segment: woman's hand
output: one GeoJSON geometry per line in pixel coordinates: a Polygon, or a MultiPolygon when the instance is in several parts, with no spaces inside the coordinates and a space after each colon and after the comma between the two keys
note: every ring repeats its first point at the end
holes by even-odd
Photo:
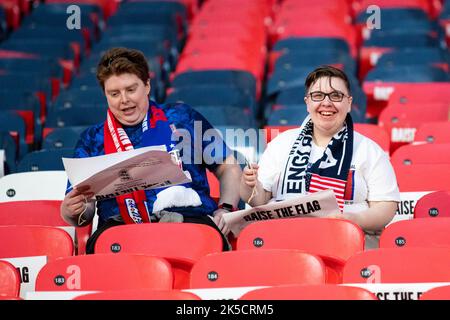
{"type": "Polygon", "coordinates": [[[257,185],[258,179],[258,171],[259,167],[258,164],[249,164],[251,165],[245,167],[243,171],[242,180],[243,183],[247,186],[251,188],[253,188],[257,185]]]}
{"type": "Polygon", "coordinates": [[[64,220],[70,224],[77,226],[84,225],[91,221],[94,212],[90,212],[93,206],[88,203],[87,199],[91,198],[94,194],[89,191],[89,185],[81,188],[75,188],[68,193],[66,195],[61,205],[61,215],[64,220]],[[88,214],[84,214],[88,211],[88,214]]]}

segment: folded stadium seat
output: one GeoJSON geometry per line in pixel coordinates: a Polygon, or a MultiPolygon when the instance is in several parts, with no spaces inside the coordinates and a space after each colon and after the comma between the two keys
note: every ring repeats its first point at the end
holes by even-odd
{"type": "Polygon", "coordinates": [[[392,164],[400,166],[400,165],[423,164],[450,164],[450,143],[435,143],[431,144],[416,144],[406,145],[402,146],[395,150],[390,159],[392,164]]]}
{"type": "Polygon", "coordinates": [[[49,132],[43,139],[42,149],[49,149],[70,148],[75,148],[77,142],[78,142],[80,135],[87,127],[85,126],[69,126],[67,127],[50,129],[49,132]]]}
{"type": "Polygon", "coordinates": [[[362,123],[355,123],[354,126],[354,130],[359,133],[371,139],[377,143],[385,152],[389,154],[390,146],[390,140],[389,136],[386,132],[385,130],[374,124],[362,123]]]}
{"type": "Polygon", "coordinates": [[[173,276],[169,263],[164,259],[156,257],[143,255],[123,254],[95,254],[62,258],[51,261],[44,266],[38,274],[36,282],[36,291],[99,291],[137,289],[158,289],[167,290],[172,289],[173,276]]]}
{"type": "Polygon", "coordinates": [[[255,127],[255,121],[252,112],[249,110],[242,109],[241,107],[234,107],[206,105],[196,105],[192,107],[197,111],[213,125],[214,127],[219,126],[225,126],[245,128],[250,128],[255,127]]]}
{"type": "Polygon", "coordinates": [[[2,213],[2,221],[9,222],[13,219],[16,224],[33,224],[40,225],[61,226],[68,231],[75,241],[77,254],[84,254],[87,240],[92,232],[92,225],[79,228],[75,228],[75,233],[72,227],[68,227],[67,223],[60,218],[59,209],[59,204],[64,198],[67,185],[67,175],[65,171],[62,170],[58,171],[37,171],[16,173],[7,175],[0,179],[0,190],[4,190],[0,195],[0,205],[11,206],[10,202],[18,202],[15,210],[22,212],[27,212],[19,210],[27,210],[34,205],[38,207],[33,213],[39,213],[35,215],[24,214],[17,216],[12,215],[7,210],[4,216],[2,213]],[[30,200],[33,205],[29,204],[30,200]]]}
{"type": "Polygon", "coordinates": [[[410,105],[406,107],[401,105],[391,105],[382,110],[379,116],[378,125],[386,131],[390,137],[390,153],[392,154],[400,146],[413,142],[415,137],[415,133],[420,125],[425,122],[444,121],[448,119],[448,115],[449,109],[448,105],[442,104],[433,104],[429,103],[426,107],[427,112],[424,112],[424,108],[423,105],[410,105]]]}
{"type": "Polygon", "coordinates": [[[357,287],[333,285],[334,284],[326,284],[324,285],[292,285],[276,286],[252,290],[244,294],[239,300],[378,300],[378,298],[371,292],[365,289],[357,287]]]}
{"type": "MultiPolygon", "coordinates": [[[[21,28],[29,29],[30,28],[52,27],[56,29],[55,26],[68,26],[68,19],[73,12],[74,11],[67,11],[69,5],[65,4],[57,4],[45,3],[35,7],[32,13],[23,19],[21,28]]],[[[93,4],[81,4],[77,4],[79,9],[81,33],[83,34],[83,38],[80,44],[89,50],[89,44],[91,39],[99,40],[100,27],[103,22],[102,14],[99,7],[93,4]]],[[[68,40],[71,39],[69,33],[75,34],[76,32],[67,28],[61,28],[61,31],[56,31],[56,34],[53,32],[45,37],[46,38],[53,37],[59,32],[61,36],[63,33],[62,29],[66,30],[66,35],[60,39],[68,40]]]]}
{"type": "MultiPolygon", "coordinates": [[[[6,91],[0,92],[1,105],[0,110],[3,114],[10,114],[14,113],[22,118],[25,124],[25,131],[23,137],[27,145],[32,146],[36,142],[40,141],[42,128],[41,123],[42,118],[39,115],[39,109],[40,107],[38,99],[32,94],[25,94],[19,91],[17,94],[16,99],[12,99],[15,90],[11,90],[8,94],[6,91]]],[[[11,127],[11,125],[7,125],[5,128],[11,127]]],[[[19,125],[18,129],[22,129],[19,125]]]]}
{"type": "Polygon", "coordinates": [[[417,130],[414,138],[414,142],[423,143],[423,142],[430,143],[450,143],[450,121],[442,121],[440,122],[426,122],[420,125],[417,130]]]}
{"type": "Polygon", "coordinates": [[[3,169],[3,173],[6,175],[12,173],[16,171],[16,162],[18,154],[18,147],[14,139],[8,131],[0,131],[0,150],[4,150],[3,169]]]}
{"type": "Polygon", "coordinates": [[[72,300],[202,300],[198,296],[193,293],[177,290],[164,290],[142,289],[138,289],[134,290],[105,291],[94,293],[79,295],[72,300]]]}
{"type": "MultiPolygon", "coordinates": [[[[19,200],[15,200],[13,196],[10,201],[0,200],[0,225],[34,225],[55,227],[59,227],[69,233],[75,244],[75,254],[84,254],[87,240],[92,231],[92,225],[76,228],[71,226],[61,218],[60,212],[60,208],[65,188],[61,186],[61,190],[58,190],[61,195],[61,200],[46,200],[42,195],[42,199],[19,200]]],[[[9,192],[20,192],[21,190],[8,189],[9,192]]],[[[47,180],[46,183],[50,183],[52,181],[47,180]]],[[[63,181],[67,183],[67,180],[63,181]]]]}
{"type": "MultiPolygon", "coordinates": [[[[409,1],[405,7],[405,1],[399,0],[363,0],[354,3],[353,8],[355,16],[358,16],[362,11],[366,11],[367,7],[371,5],[376,5],[383,9],[388,8],[401,8],[399,9],[409,8],[423,11],[431,18],[433,17],[435,4],[430,5],[430,3],[426,0],[413,0],[409,1]]],[[[417,14],[413,12],[412,14],[417,14]]]]}
{"type": "Polygon", "coordinates": [[[17,168],[17,172],[37,171],[56,170],[64,170],[63,162],[62,161],[62,157],[73,157],[73,148],[59,148],[61,149],[39,150],[30,152],[25,155],[19,162],[17,168]]]}
{"type": "Polygon", "coordinates": [[[99,105],[87,105],[77,106],[73,108],[63,109],[57,109],[49,111],[46,122],[44,130],[44,137],[47,133],[49,128],[59,128],[69,126],[87,126],[96,124],[105,121],[106,117],[107,106],[104,104],[99,105]],[[89,117],[86,117],[86,114],[89,114],[89,117]]]}
{"type": "Polygon", "coordinates": [[[447,72],[439,68],[421,65],[413,66],[402,66],[393,66],[377,67],[369,72],[364,80],[366,82],[376,82],[378,81],[387,82],[449,82],[449,76],[447,72]]]}
{"type": "Polygon", "coordinates": [[[47,256],[53,259],[63,257],[72,256],[73,252],[73,244],[72,239],[68,233],[60,228],[48,226],[36,225],[0,225],[0,236],[3,242],[4,240],[15,244],[12,246],[2,246],[0,249],[0,258],[9,258],[35,256],[47,256]]]}
{"type": "Polygon", "coordinates": [[[301,105],[274,105],[271,111],[267,117],[267,125],[272,126],[287,126],[300,125],[309,113],[307,111],[306,104],[301,105]]]}
{"type": "Polygon", "coordinates": [[[398,166],[394,165],[397,181],[399,186],[400,192],[414,192],[427,191],[450,190],[450,164],[415,164],[406,166],[402,165],[398,166]]]}
{"type": "Polygon", "coordinates": [[[56,109],[81,108],[83,104],[98,105],[106,104],[106,98],[99,85],[97,87],[81,88],[73,88],[65,91],[61,93],[55,101],[52,107],[52,110],[49,110],[49,114],[56,109]]]}
{"type": "Polygon", "coordinates": [[[60,171],[40,171],[16,173],[10,174],[0,178],[0,190],[4,190],[0,194],[0,203],[13,201],[36,200],[63,200],[67,184],[67,174],[62,170],[60,171]],[[45,184],[41,183],[45,180],[45,184]]]}
{"type": "Polygon", "coordinates": [[[202,257],[208,254],[222,251],[222,240],[219,234],[214,230],[208,226],[198,224],[186,223],[181,224],[175,223],[152,223],[154,224],[131,225],[127,225],[111,228],[102,233],[98,239],[95,246],[95,253],[124,253],[143,254],[157,256],[165,258],[171,265],[174,273],[174,279],[173,288],[178,289],[184,289],[189,288],[189,275],[193,265],[197,261],[202,257]],[[167,238],[168,233],[172,236],[167,238]],[[163,242],[158,240],[164,238],[163,242]]]}
{"type": "MultiPolygon", "coordinates": [[[[52,59],[59,61],[60,63],[69,62],[69,65],[73,65],[75,69],[78,69],[83,53],[80,51],[78,46],[68,43],[63,40],[55,39],[25,39],[11,40],[11,39],[0,44],[0,48],[4,50],[17,51],[36,55],[41,58],[52,59]]],[[[59,88],[52,88],[52,93],[49,97],[54,98],[57,96],[59,88]]],[[[67,70],[66,73],[65,78],[61,79],[67,82],[67,70]]]]}
{"type": "Polygon", "coordinates": [[[399,248],[399,249],[415,247],[450,247],[450,235],[448,231],[450,227],[450,217],[443,217],[439,219],[416,219],[401,221],[391,224],[384,229],[380,237],[380,248],[399,248]]]}
{"type": "Polygon", "coordinates": [[[179,61],[176,67],[175,75],[186,71],[213,70],[230,70],[247,71],[251,73],[259,82],[262,77],[262,67],[259,63],[258,59],[251,59],[251,57],[240,57],[227,53],[206,54],[201,54],[184,57],[179,61]]]}
{"type": "Polygon", "coordinates": [[[191,288],[214,288],[237,287],[264,286],[269,286],[291,284],[325,284],[326,272],[325,266],[320,257],[315,255],[296,250],[265,249],[263,250],[244,250],[224,252],[206,255],[195,263],[191,272],[190,285],[191,288]]]}
{"type": "MultiPolygon", "coordinates": [[[[281,15],[276,15],[275,22],[271,27],[270,34],[270,43],[273,44],[282,39],[293,37],[317,37],[338,38],[343,39],[348,43],[352,57],[356,57],[356,50],[358,41],[356,31],[346,20],[346,14],[336,15],[336,9],[325,9],[321,2],[314,7],[309,7],[313,4],[309,4],[301,10],[297,14],[291,13],[289,18],[283,19],[281,15]],[[297,19],[300,14],[303,14],[303,19],[297,19]],[[304,16],[305,9],[308,13],[308,16],[304,16]],[[317,24],[317,19],[320,19],[321,24],[317,24]]],[[[345,5],[342,10],[346,11],[345,5]]]]}
{"type": "Polygon", "coordinates": [[[0,261],[0,297],[4,296],[13,297],[18,297],[20,288],[20,276],[18,272],[14,266],[10,263],[5,261],[0,261]]]}
{"type": "Polygon", "coordinates": [[[1,6],[0,7],[0,41],[3,41],[7,36],[8,31],[7,18],[7,14],[5,9],[1,6]]]}
{"type": "Polygon", "coordinates": [[[414,209],[414,218],[419,218],[450,217],[450,191],[436,191],[427,194],[423,196],[418,200],[414,209]]]}
{"type": "Polygon", "coordinates": [[[199,85],[201,86],[209,83],[213,83],[216,85],[223,85],[240,88],[245,92],[247,92],[253,96],[256,96],[256,79],[250,72],[237,70],[204,70],[200,71],[190,71],[179,73],[172,79],[171,84],[172,88],[176,88],[191,87],[199,85]]]}
{"type": "Polygon", "coordinates": [[[235,107],[242,108],[246,112],[255,115],[256,117],[257,109],[255,97],[237,87],[218,85],[212,84],[214,85],[208,85],[179,88],[175,88],[166,98],[166,102],[175,102],[182,101],[194,107],[197,105],[206,106],[212,106],[235,107]]]}
{"type": "Polygon", "coordinates": [[[274,69],[289,69],[297,66],[301,66],[313,68],[320,65],[341,65],[351,74],[356,74],[356,62],[348,53],[336,50],[317,51],[316,49],[307,50],[306,48],[300,51],[290,51],[287,53],[283,53],[276,58],[273,65],[269,65],[269,76],[274,69]]]}
{"type": "Polygon", "coordinates": [[[253,222],[244,228],[237,238],[237,250],[248,250],[252,249],[256,250],[273,249],[293,249],[300,250],[317,255],[323,260],[327,270],[327,283],[341,283],[342,279],[342,270],[345,263],[352,255],[364,250],[364,235],[361,229],[355,224],[345,220],[325,219],[284,219],[253,222]],[[318,233],[321,237],[317,237],[318,233]]]}
{"type": "Polygon", "coordinates": [[[415,65],[415,64],[436,66],[441,68],[444,70],[449,71],[449,65],[450,61],[448,52],[440,48],[428,47],[420,47],[418,48],[413,48],[397,49],[394,51],[385,54],[379,58],[376,65],[377,67],[384,66],[407,65],[415,65]]]}
{"type": "Polygon", "coordinates": [[[448,282],[450,279],[450,270],[448,266],[450,255],[450,248],[423,248],[415,247],[402,249],[394,248],[382,248],[375,250],[370,250],[359,253],[351,257],[347,262],[344,268],[344,273],[343,277],[344,283],[413,283],[428,282],[448,282]]]}
{"type": "Polygon", "coordinates": [[[414,82],[413,78],[412,80],[405,82],[395,82],[391,81],[375,82],[363,82],[363,91],[367,94],[368,108],[367,113],[374,117],[378,115],[385,108],[392,97],[392,101],[402,103],[410,101],[414,101],[418,103],[428,104],[431,101],[450,101],[450,84],[447,82],[414,82]]]}
{"type": "Polygon", "coordinates": [[[99,6],[102,10],[103,15],[105,19],[107,19],[118,10],[119,3],[112,1],[113,2],[106,0],[46,0],[47,5],[48,4],[65,4],[66,6],[74,4],[95,4],[99,6]]]}
{"type": "Polygon", "coordinates": [[[419,300],[450,300],[450,285],[446,285],[442,286],[436,287],[426,291],[420,296],[419,300]]]}
{"type": "Polygon", "coordinates": [[[315,48],[320,48],[326,51],[334,51],[345,52],[350,54],[350,50],[349,45],[345,40],[341,38],[321,37],[309,37],[287,37],[275,42],[272,48],[272,54],[276,56],[281,54],[293,52],[300,52],[303,50],[311,50],[315,48]]]}
{"type": "Polygon", "coordinates": [[[29,150],[29,146],[26,141],[26,124],[24,118],[16,112],[6,110],[8,111],[0,111],[0,126],[2,129],[2,131],[7,131],[13,138],[18,152],[16,160],[21,159],[29,150]]]}

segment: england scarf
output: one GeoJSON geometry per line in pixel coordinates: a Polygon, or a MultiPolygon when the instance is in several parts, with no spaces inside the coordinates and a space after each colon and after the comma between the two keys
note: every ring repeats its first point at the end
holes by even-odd
{"type": "Polygon", "coordinates": [[[277,195],[278,200],[284,199],[294,194],[305,194],[312,193],[323,190],[330,189],[334,191],[339,207],[342,212],[344,205],[344,197],[347,179],[352,158],[353,148],[353,123],[350,114],[347,115],[343,128],[333,136],[322,157],[313,164],[309,164],[313,138],[313,124],[309,115],[302,124],[302,129],[291,149],[286,164],[278,182],[277,195]]]}
{"type": "MultiPolygon", "coordinates": [[[[151,105],[142,125],[143,136],[142,137],[142,145],[146,146],[157,145],[169,145],[171,140],[171,135],[172,131],[163,110],[151,105]]],[[[137,223],[150,222],[150,215],[146,204],[147,198],[144,190],[139,190],[132,193],[119,196],[116,198],[119,208],[120,213],[125,223],[137,223]]],[[[105,154],[125,151],[135,149],[122,126],[115,118],[111,111],[108,108],[107,117],[104,127],[104,140],[105,154]]]]}

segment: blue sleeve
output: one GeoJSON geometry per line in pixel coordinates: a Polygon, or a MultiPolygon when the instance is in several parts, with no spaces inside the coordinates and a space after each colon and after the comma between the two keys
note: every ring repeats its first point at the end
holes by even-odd
{"type": "MultiPolygon", "coordinates": [[[[223,164],[227,157],[233,154],[233,151],[228,147],[223,139],[221,132],[217,129],[213,127],[207,119],[201,114],[193,108],[189,107],[190,110],[191,120],[194,124],[197,122],[197,125],[193,129],[200,128],[200,122],[201,124],[201,135],[200,139],[202,140],[202,157],[203,165],[211,171],[214,172],[218,165],[223,164]]],[[[196,133],[195,139],[199,139],[196,133]]]]}

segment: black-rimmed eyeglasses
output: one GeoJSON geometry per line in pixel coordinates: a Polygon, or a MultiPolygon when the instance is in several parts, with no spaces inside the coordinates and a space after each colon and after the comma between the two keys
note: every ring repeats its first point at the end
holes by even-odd
{"type": "Polygon", "coordinates": [[[340,102],[342,101],[344,97],[349,97],[351,96],[347,96],[343,93],[338,91],[334,91],[329,93],[325,93],[320,91],[313,91],[315,92],[311,92],[307,95],[309,95],[312,101],[318,102],[323,101],[328,95],[329,100],[333,102],[340,102]]]}

